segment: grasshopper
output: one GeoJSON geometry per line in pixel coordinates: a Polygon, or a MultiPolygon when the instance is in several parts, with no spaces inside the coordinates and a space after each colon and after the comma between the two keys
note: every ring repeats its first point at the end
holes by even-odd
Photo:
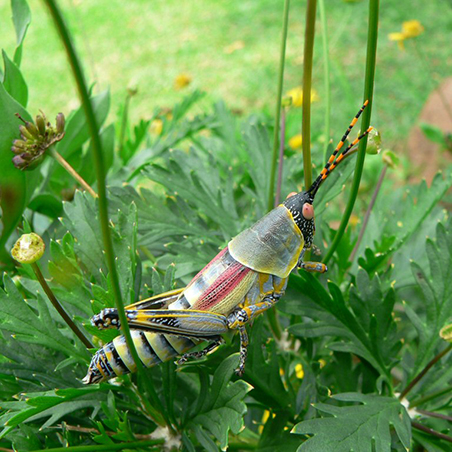
{"type": "MultiPolygon", "coordinates": [[[[246,327],[256,316],[273,307],[284,293],[290,272],[296,268],[322,273],[328,270],[323,263],[303,261],[304,253],[312,247],[315,230],[313,202],[319,187],[339,163],[353,152],[349,152],[372,128],[371,126],[339,154],[350,132],[368,103],[366,101],[351,123],[319,175],[306,191],[290,194],[285,201],[247,229],[231,240],[226,247],[183,288],[161,294],[125,307],[125,312],[137,352],[144,366],[151,367],[179,356],[178,365],[192,358],[200,358],[215,349],[222,341],[221,335],[231,330],[238,330],[240,337],[240,359],[236,374],[243,375],[247,355],[248,337],[246,327]],[[188,352],[203,340],[209,343],[202,351],[188,352]]],[[[118,336],[95,353],[83,382],[87,384],[96,383],[137,370],[124,336],[118,336]]],[[[99,328],[120,328],[117,309],[109,308],[92,317],[92,324],[99,328]]]]}

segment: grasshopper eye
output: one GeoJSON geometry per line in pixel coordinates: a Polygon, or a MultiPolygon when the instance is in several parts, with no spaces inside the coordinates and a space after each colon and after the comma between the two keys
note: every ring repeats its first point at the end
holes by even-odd
{"type": "Polygon", "coordinates": [[[305,203],[303,206],[302,211],[303,217],[308,220],[311,220],[314,216],[314,210],[312,205],[308,203],[305,203]]]}

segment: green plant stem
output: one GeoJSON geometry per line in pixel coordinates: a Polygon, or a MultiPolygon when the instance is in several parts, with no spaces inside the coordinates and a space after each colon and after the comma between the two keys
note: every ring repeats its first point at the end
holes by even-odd
{"type": "Polygon", "coordinates": [[[288,24],[290,0],[285,0],[284,5],[282,37],[281,35],[280,55],[277,91],[275,115],[275,120],[273,142],[272,163],[271,168],[268,201],[267,205],[269,211],[273,208],[274,198],[274,190],[276,169],[278,153],[278,147],[279,133],[281,109],[283,84],[285,59],[288,24]]]}
{"type": "Polygon", "coordinates": [[[417,422],[413,421],[411,421],[412,426],[415,428],[431,435],[439,438],[444,440],[448,442],[452,442],[452,437],[449,436],[439,432],[429,427],[427,427],[417,422]]]}
{"type": "Polygon", "coordinates": [[[94,348],[93,344],[86,338],[77,326],[69,316],[59,302],[48,285],[40,269],[38,264],[36,262],[31,264],[31,266],[38,280],[44,291],[47,295],[52,304],[63,319],[76,335],[88,349],[94,348]]]}
{"type": "MultiPolygon", "coordinates": [[[[284,5],[282,37],[281,35],[280,55],[277,91],[273,145],[272,161],[270,177],[268,200],[267,207],[269,211],[273,208],[274,200],[274,193],[275,177],[278,153],[279,133],[281,113],[282,96],[284,73],[285,58],[290,4],[290,0],[285,0],[284,5]]],[[[267,316],[272,332],[277,339],[281,339],[282,332],[276,309],[272,309],[267,312],[267,316]]]]}
{"type": "Polygon", "coordinates": [[[281,193],[282,180],[283,170],[284,155],[285,139],[285,129],[286,123],[285,112],[285,108],[282,108],[281,115],[281,132],[279,152],[278,169],[278,175],[276,192],[274,204],[275,209],[279,205],[280,201],[281,193]]]}
{"type": "Polygon", "coordinates": [[[380,174],[379,179],[376,186],[370,202],[366,212],[360,232],[356,243],[350,256],[349,261],[353,262],[357,252],[360,245],[368,223],[370,216],[372,210],[375,204],[377,197],[382,185],[388,166],[385,164],[380,174]]]}
{"type": "Polygon", "coordinates": [[[320,18],[322,26],[322,41],[324,65],[324,73],[325,81],[324,79],[325,101],[325,143],[323,161],[325,162],[327,158],[327,152],[330,139],[330,127],[331,105],[330,73],[329,48],[329,44],[327,30],[327,23],[325,9],[325,0],[319,0],[319,6],[320,18]]]}
{"type": "Polygon", "coordinates": [[[429,402],[429,401],[442,396],[451,392],[452,392],[452,387],[448,387],[445,389],[443,389],[413,401],[414,402],[410,402],[410,408],[414,408],[425,403],[429,402]]]}
{"type": "Polygon", "coordinates": [[[125,138],[126,130],[128,119],[129,107],[131,99],[133,95],[132,93],[128,91],[125,101],[124,107],[121,124],[119,140],[118,153],[122,157],[125,138]]]}
{"type": "MultiPolygon", "coordinates": [[[[122,333],[125,337],[127,344],[137,368],[137,372],[143,376],[147,391],[157,409],[163,414],[163,407],[150,381],[144,374],[144,368],[138,355],[131,337],[130,330],[125,313],[120,289],[119,280],[115,263],[115,258],[109,225],[108,212],[108,201],[106,193],[105,170],[103,162],[103,155],[98,126],[80,62],[63,18],[55,0],[44,0],[49,10],[65,48],[76,83],[86,117],[90,133],[98,185],[99,207],[100,222],[108,269],[111,280],[115,302],[120,320],[122,333]]],[[[156,422],[162,425],[162,418],[153,413],[156,418],[156,422]]]]}
{"type": "Polygon", "coordinates": [[[452,344],[451,344],[441,352],[436,355],[408,385],[401,393],[399,397],[402,401],[411,390],[426,374],[430,369],[435,364],[444,356],[452,350],[452,344]]]}
{"type": "MultiPolygon", "coordinates": [[[[363,113],[361,123],[361,131],[365,131],[369,127],[371,115],[373,100],[374,79],[375,75],[377,46],[378,30],[379,0],[369,0],[368,36],[367,41],[366,69],[364,93],[364,100],[368,100],[369,104],[363,113]]],[[[355,172],[350,195],[346,208],[339,227],[332,243],[325,256],[323,261],[326,265],[335,252],[344,233],[352,212],[358,192],[364,164],[368,136],[366,135],[359,143],[357,160],[355,167],[355,172]]]]}
{"type": "Polygon", "coordinates": [[[56,150],[54,146],[51,146],[49,150],[50,155],[55,158],[55,159],[74,179],[87,191],[95,198],[99,197],[97,194],[92,188],[77,172],[56,150]]]}
{"type": "MultiPolygon", "coordinates": [[[[113,451],[127,449],[132,449],[143,448],[148,446],[152,446],[164,444],[165,440],[163,438],[161,439],[132,442],[127,442],[104,445],[94,444],[96,445],[62,447],[47,449],[44,450],[51,452],[66,452],[70,451],[75,452],[84,452],[113,451]]],[[[154,448],[150,449],[146,449],[150,452],[153,451],[161,451],[161,448],[154,448]]],[[[43,451],[40,449],[32,452],[38,452],[43,451]]]]}
{"type": "Polygon", "coordinates": [[[305,191],[311,186],[312,180],[312,168],[310,147],[311,145],[310,135],[311,123],[311,102],[312,80],[313,50],[315,34],[316,6],[318,0],[307,0],[304,53],[303,78],[302,122],[302,144],[305,191]]]}

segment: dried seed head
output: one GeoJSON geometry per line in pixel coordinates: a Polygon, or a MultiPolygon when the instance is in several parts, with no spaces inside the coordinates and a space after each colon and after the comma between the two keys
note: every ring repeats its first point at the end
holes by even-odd
{"type": "Polygon", "coordinates": [[[47,121],[45,116],[42,112],[42,116],[37,114],[35,124],[25,120],[18,114],[15,115],[25,124],[19,127],[21,138],[20,140],[14,140],[11,150],[16,155],[12,160],[15,167],[22,170],[33,169],[40,164],[44,157],[47,149],[54,144],[62,139],[64,136],[65,119],[63,114],[59,113],[56,118],[56,126],[54,127],[47,121]]]}
{"type": "Polygon", "coordinates": [[[45,245],[41,237],[35,233],[31,233],[22,235],[16,242],[14,246],[11,251],[12,257],[17,261],[21,263],[29,264],[33,263],[37,261],[41,258],[44,253],[45,249],[45,245]]]}

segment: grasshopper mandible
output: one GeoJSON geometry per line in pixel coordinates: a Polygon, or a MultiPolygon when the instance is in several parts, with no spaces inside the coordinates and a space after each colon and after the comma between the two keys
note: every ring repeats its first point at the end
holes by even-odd
{"type": "MultiPolygon", "coordinates": [[[[134,343],[142,362],[147,368],[182,355],[177,364],[181,364],[191,358],[199,358],[216,348],[221,342],[221,335],[230,330],[238,330],[240,337],[240,360],[236,373],[243,375],[247,353],[248,338],[246,325],[258,315],[274,306],[284,293],[290,272],[296,267],[313,272],[324,272],[328,269],[323,263],[302,261],[305,251],[311,248],[315,231],[313,200],[321,184],[357,143],[372,130],[371,126],[338,155],[350,132],[368,103],[366,101],[351,123],[323,169],[308,190],[290,195],[287,199],[252,226],[239,234],[205,267],[201,270],[185,288],[164,293],[128,306],[125,310],[134,343]],[[203,351],[186,353],[201,341],[210,342],[203,351]]],[[[99,350],[93,357],[83,382],[87,384],[95,383],[137,370],[123,335],[119,336],[99,350]]],[[[100,329],[121,327],[116,309],[109,308],[92,317],[92,323],[100,329]]]]}

